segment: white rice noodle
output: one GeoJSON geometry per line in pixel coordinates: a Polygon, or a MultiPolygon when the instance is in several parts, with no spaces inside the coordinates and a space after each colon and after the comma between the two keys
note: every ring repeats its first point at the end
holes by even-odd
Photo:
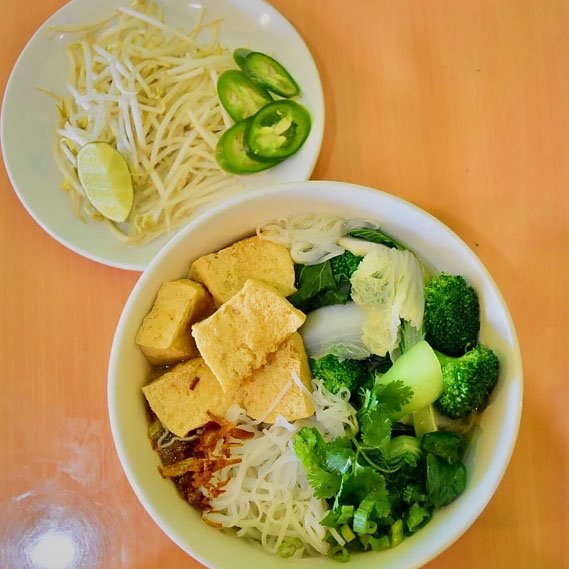
{"type": "Polygon", "coordinates": [[[358,432],[358,424],[356,416],[356,410],[349,404],[350,392],[347,388],[342,388],[335,394],[330,393],[324,386],[321,380],[315,379],[312,382],[313,391],[311,395],[315,410],[315,417],[305,421],[311,423],[319,429],[327,440],[331,440],[345,435],[347,429],[351,430],[354,434],[358,432]]]}
{"type": "Polygon", "coordinates": [[[233,418],[239,412],[238,425],[255,433],[254,437],[235,447],[232,452],[232,458],[240,458],[241,462],[227,467],[218,474],[220,480],[230,479],[223,494],[210,500],[213,511],[204,513],[204,518],[211,523],[234,529],[238,536],[257,542],[267,551],[276,553],[285,538],[299,538],[304,545],[296,551],[295,556],[300,557],[304,555],[315,556],[325,554],[330,546],[323,541],[327,530],[319,524],[326,511],[325,501],[314,498],[312,490],[306,479],[304,471],[290,444],[297,428],[289,423],[283,424],[282,420],[260,431],[242,410],[238,411],[234,406],[226,416],[233,418]]]}
{"type": "MultiPolygon", "coordinates": [[[[349,390],[341,390],[336,396],[327,391],[319,380],[312,380],[312,394],[302,383],[299,378],[293,375],[293,382],[311,397],[316,410],[315,417],[290,423],[280,415],[272,426],[259,430],[257,421],[252,421],[238,405],[234,404],[227,410],[226,419],[253,433],[254,437],[233,448],[231,456],[242,461],[227,467],[217,475],[219,481],[230,479],[223,494],[210,500],[213,511],[204,513],[204,518],[208,521],[236,531],[237,535],[259,543],[267,552],[276,553],[285,538],[299,538],[304,545],[295,552],[294,557],[322,555],[326,553],[329,546],[323,539],[329,529],[319,525],[327,510],[325,501],[314,498],[312,490],[306,479],[304,470],[292,448],[292,440],[296,432],[303,426],[316,426],[327,440],[344,435],[346,428],[357,431],[356,412],[348,402],[349,390]]],[[[287,391],[282,391],[275,399],[278,403],[287,391]]],[[[341,535],[335,538],[341,544],[341,535]]]]}
{"type": "Polygon", "coordinates": [[[337,240],[345,234],[345,219],[331,215],[304,214],[281,218],[275,221],[260,224],[257,228],[257,235],[287,246],[295,263],[310,265],[320,263],[343,253],[344,249],[337,245],[337,240]]]}
{"type": "Polygon", "coordinates": [[[334,538],[340,546],[344,546],[346,542],[335,528],[329,528],[330,533],[334,538]]]}
{"type": "Polygon", "coordinates": [[[276,396],[272,402],[265,410],[261,416],[256,420],[250,424],[258,425],[264,422],[265,420],[273,411],[279,404],[286,395],[292,386],[293,382],[292,380],[287,382],[281,390],[276,396]]]}
{"type": "Polygon", "coordinates": [[[379,227],[378,223],[373,220],[361,218],[352,218],[345,221],[345,232],[347,233],[354,229],[359,229],[363,228],[370,229],[378,229],[379,227]]]}
{"type": "Polygon", "coordinates": [[[312,394],[310,390],[303,384],[299,376],[294,371],[291,375],[292,380],[294,383],[299,389],[302,392],[306,395],[311,398],[312,394]]]}
{"type": "Polygon", "coordinates": [[[161,435],[156,444],[159,448],[163,449],[169,447],[176,442],[190,442],[196,440],[198,437],[198,435],[193,435],[186,437],[173,436],[166,442],[164,442],[167,436],[172,433],[165,428],[165,432],[161,435]]]}
{"type": "Polygon", "coordinates": [[[346,219],[326,214],[320,215],[312,213],[288,216],[272,221],[259,224],[257,228],[257,235],[267,239],[287,246],[295,263],[309,265],[321,263],[343,253],[345,249],[336,242],[354,228],[378,228],[377,222],[365,219],[346,219]]]}

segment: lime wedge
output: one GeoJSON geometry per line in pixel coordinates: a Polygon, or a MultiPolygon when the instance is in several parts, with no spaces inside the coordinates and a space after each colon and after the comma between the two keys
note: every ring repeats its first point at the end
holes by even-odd
{"type": "Polygon", "coordinates": [[[91,204],[105,217],[116,222],[122,222],[126,220],[132,208],[133,202],[133,185],[127,162],[121,154],[112,146],[104,142],[91,142],[82,146],[77,155],[77,168],[79,179],[91,204]]]}

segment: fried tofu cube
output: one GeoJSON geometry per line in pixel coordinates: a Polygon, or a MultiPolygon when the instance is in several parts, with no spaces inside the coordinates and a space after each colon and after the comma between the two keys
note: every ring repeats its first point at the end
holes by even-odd
{"type": "Polygon", "coordinates": [[[253,372],[251,376],[244,381],[243,388],[243,405],[248,415],[254,419],[269,423],[274,423],[279,415],[283,416],[287,421],[293,421],[311,416],[315,410],[311,399],[308,394],[311,390],[311,373],[302,337],[298,333],[294,333],[282,343],[277,351],[269,355],[267,362],[264,366],[253,372]],[[270,409],[288,384],[289,388],[271,411],[270,409]],[[301,382],[305,386],[306,390],[300,388],[297,381],[301,382]],[[293,380],[293,374],[298,380],[293,380]]]}
{"type": "Polygon", "coordinates": [[[241,240],[230,246],[215,253],[206,255],[194,261],[190,268],[189,277],[203,284],[209,291],[218,307],[235,295],[250,278],[270,285],[284,296],[288,296],[296,291],[294,265],[290,252],[286,246],[256,236],[241,240]]]}
{"type": "Polygon", "coordinates": [[[235,389],[242,381],[267,362],[269,354],[277,350],[281,343],[301,326],[306,317],[272,287],[261,282],[251,279],[246,282],[242,289],[208,318],[192,326],[192,332],[201,355],[216,376],[224,391],[235,389]]]}
{"type": "Polygon", "coordinates": [[[182,437],[186,436],[188,432],[203,425],[209,420],[208,411],[216,415],[223,416],[231,404],[238,403],[240,397],[237,393],[224,392],[221,388],[219,383],[202,358],[196,358],[180,363],[157,379],[142,388],[144,394],[152,410],[164,426],[177,436],[182,437]]]}
{"type": "Polygon", "coordinates": [[[167,282],[162,285],[152,308],[143,321],[135,340],[150,363],[157,365],[163,365],[175,363],[199,355],[195,342],[190,332],[190,326],[197,321],[210,315],[214,309],[211,297],[202,285],[187,279],[182,279],[174,281],[167,282]]]}

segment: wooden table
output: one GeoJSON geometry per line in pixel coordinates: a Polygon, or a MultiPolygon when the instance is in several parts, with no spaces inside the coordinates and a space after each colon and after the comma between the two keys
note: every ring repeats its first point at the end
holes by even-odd
{"type": "MultiPolygon", "coordinates": [[[[470,530],[452,547],[427,566],[434,569],[476,568],[557,569],[569,566],[569,407],[567,325],[569,310],[569,11],[565,0],[310,0],[271,0],[304,36],[320,70],[326,99],[326,129],[323,148],[312,178],[353,182],[387,190],[417,204],[445,222],[475,250],[497,281],[516,323],[524,359],[525,401],[519,440],[508,471],[493,500],[470,530]]],[[[52,239],[24,212],[3,169],[0,175],[0,256],[3,272],[0,284],[0,405],[2,420],[2,473],[0,477],[0,512],[23,507],[14,497],[55,497],[79,489],[86,497],[82,507],[116,512],[107,521],[114,537],[106,548],[119,553],[104,569],[192,568],[200,566],[164,537],[139,504],[122,473],[111,440],[106,411],[106,369],[112,337],[122,306],[139,275],[99,265],[74,254],[52,239]]],[[[3,3],[0,24],[0,85],[4,86],[16,57],[36,28],[64,2],[60,0],[3,3]]],[[[0,535],[6,540],[6,516],[0,515],[0,535]]]]}

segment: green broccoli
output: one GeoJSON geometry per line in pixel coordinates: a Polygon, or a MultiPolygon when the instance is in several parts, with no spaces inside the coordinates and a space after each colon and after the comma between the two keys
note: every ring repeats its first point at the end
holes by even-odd
{"type": "Polygon", "coordinates": [[[315,378],[321,379],[327,390],[334,394],[338,392],[341,388],[345,387],[352,391],[358,387],[368,376],[368,367],[365,360],[352,360],[348,359],[340,361],[336,356],[330,354],[321,358],[309,360],[311,370],[315,378]]]}
{"type": "Polygon", "coordinates": [[[497,382],[499,371],[499,362],[498,358],[491,349],[483,345],[479,345],[460,357],[451,357],[437,352],[437,356],[441,364],[443,377],[443,394],[435,403],[436,408],[444,415],[454,419],[459,419],[467,416],[487,403],[489,397],[497,382]]]}
{"type": "Polygon", "coordinates": [[[331,268],[332,272],[336,279],[344,277],[349,279],[355,271],[362,260],[363,257],[357,256],[346,250],[343,254],[330,259],[331,268]]]}
{"type": "Polygon", "coordinates": [[[480,311],[477,293],[466,281],[462,276],[442,273],[437,277],[428,282],[425,288],[425,309],[424,318],[425,338],[432,347],[450,356],[461,356],[478,343],[478,337],[480,326],[480,311]]]}

